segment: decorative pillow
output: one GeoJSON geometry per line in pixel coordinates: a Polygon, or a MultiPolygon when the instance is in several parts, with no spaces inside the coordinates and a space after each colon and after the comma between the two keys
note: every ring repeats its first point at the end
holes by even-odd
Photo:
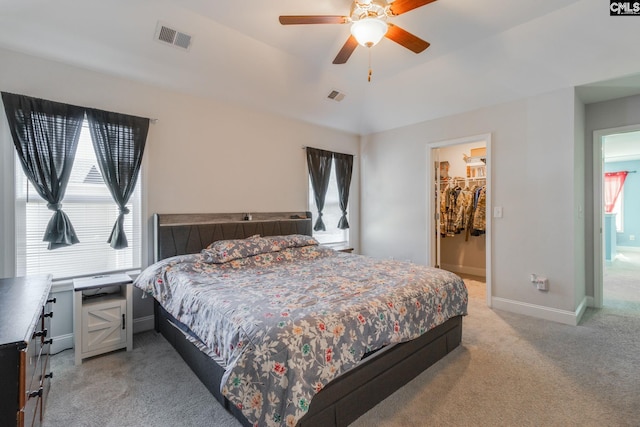
{"type": "Polygon", "coordinates": [[[310,236],[297,234],[292,235],[278,236],[273,237],[283,241],[282,245],[282,249],[292,247],[301,247],[314,245],[318,245],[320,243],[316,239],[310,236]]]}
{"type": "Polygon", "coordinates": [[[259,234],[245,239],[223,240],[212,243],[207,248],[202,250],[201,253],[205,262],[214,263],[225,263],[236,259],[248,257],[271,252],[277,252],[287,248],[314,245],[319,244],[315,239],[309,236],[299,235],[260,237],[259,234]]]}
{"type": "Polygon", "coordinates": [[[232,260],[280,250],[280,247],[274,247],[270,241],[256,235],[245,239],[222,240],[214,242],[201,252],[205,262],[218,263],[224,263],[232,260]]]}

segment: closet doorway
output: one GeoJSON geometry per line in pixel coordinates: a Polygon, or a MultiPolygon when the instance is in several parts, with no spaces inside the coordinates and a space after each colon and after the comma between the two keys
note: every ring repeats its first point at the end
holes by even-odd
{"type": "Polygon", "coordinates": [[[607,307],[621,310],[640,317],[640,124],[621,128],[603,130],[594,132],[594,246],[594,305],[599,308],[607,307]]]}
{"type": "Polygon", "coordinates": [[[428,196],[428,265],[451,271],[465,277],[482,279],[485,283],[487,305],[491,308],[491,225],[490,158],[491,134],[485,134],[444,141],[429,144],[427,160],[429,165],[428,187],[430,190],[428,196]]]}

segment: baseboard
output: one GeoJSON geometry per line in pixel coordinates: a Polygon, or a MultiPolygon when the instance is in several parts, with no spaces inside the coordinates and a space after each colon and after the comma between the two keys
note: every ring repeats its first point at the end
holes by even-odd
{"type": "Polygon", "coordinates": [[[56,354],[64,350],[73,349],[74,345],[74,337],[73,333],[68,334],[52,337],[53,341],[51,345],[51,349],[50,354],[56,354]]]}
{"type": "Polygon", "coordinates": [[[558,309],[501,298],[492,297],[492,308],[530,316],[560,323],[576,326],[579,322],[587,306],[587,297],[584,298],[575,311],[562,310],[558,309]]]}
{"type": "Polygon", "coordinates": [[[149,315],[151,316],[147,316],[133,319],[133,332],[134,334],[145,331],[152,330],[154,329],[154,315],[149,315]]]}
{"type": "Polygon", "coordinates": [[[441,267],[442,269],[456,273],[471,275],[473,276],[486,277],[486,269],[482,268],[470,267],[459,265],[442,264],[441,267]]]}
{"type": "Polygon", "coordinates": [[[576,312],[575,321],[575,325],[578,325],[584,313],[589,305],[589,297],[585,296],[576,309],[575,314],[576,312]]]}

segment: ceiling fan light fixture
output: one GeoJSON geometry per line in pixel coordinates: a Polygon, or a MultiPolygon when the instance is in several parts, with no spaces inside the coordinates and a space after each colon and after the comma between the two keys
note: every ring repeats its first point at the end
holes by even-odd
{"type": "Polygon", "coordinates": [[[376,17],[367,17],[353,22],[351,26],[351,33],[361,46],[371,47],[377,44],[385,35],[387,33],[388,27],[387,23],[383,20],[376,17]]]}

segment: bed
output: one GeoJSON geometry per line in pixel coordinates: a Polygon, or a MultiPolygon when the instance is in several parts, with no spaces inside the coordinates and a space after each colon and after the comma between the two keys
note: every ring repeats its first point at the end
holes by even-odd
{"type": "Polygon", "coordinates": [[[244,425],[346,426],[458,346],[462,336],[462,317],[466,314],[467,300],[466,288],[459,277],[447,272],[395,261],[376,260],[332,250],[317,244],[312,237],[311,213],[307,212],[255,213],[249,221],[246,214],[154,214],[154,264],[143,271],[134,284],[154,298],[156,328],[178,352],[218,401],[244,425]],[[384,294],[383,284],[396,276],[404,282],[418,282],[427,274],[435,284],[428,295],[417,294],[408,286],[394,289],[393,299],[384,294]],[[357,302],[346,302],[350,294],[357,302]]]}

